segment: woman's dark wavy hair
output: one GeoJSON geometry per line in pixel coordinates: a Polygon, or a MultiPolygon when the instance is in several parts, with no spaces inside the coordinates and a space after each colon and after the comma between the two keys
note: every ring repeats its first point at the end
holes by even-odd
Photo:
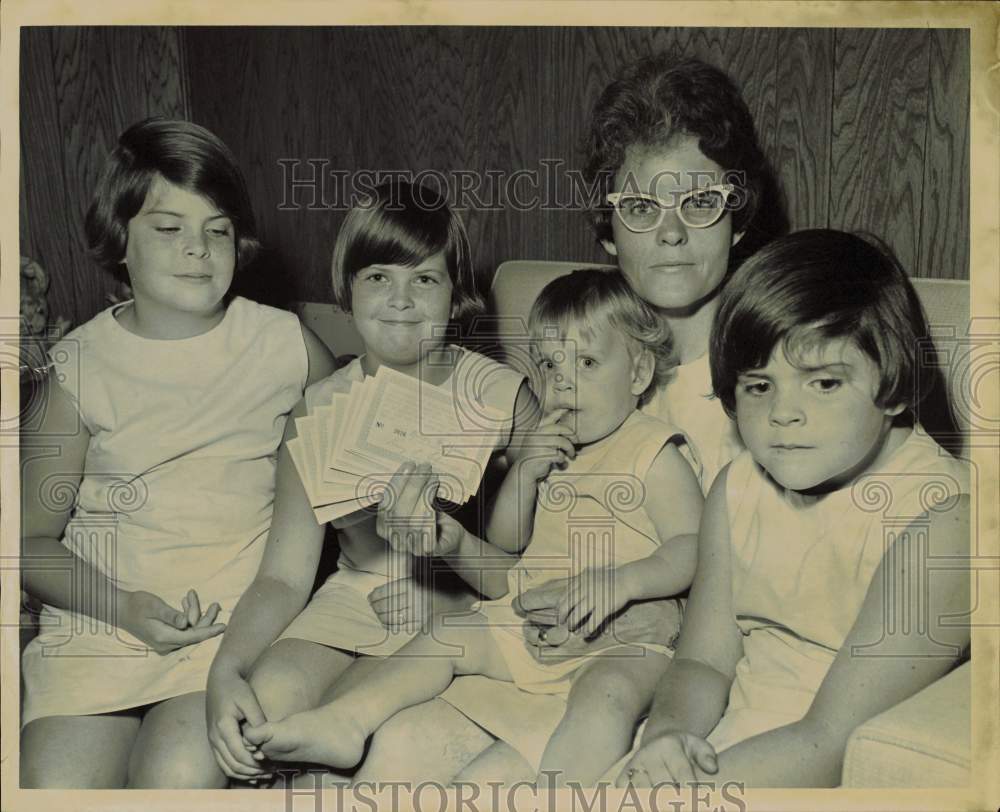
{"type": "Polygon", "coordinates": [[[749,258],[732,276],[722,291],[710,341],[710,363],[714,390],[730,417],[735,414],[735,389],[740,374],[766,366],[776,347],[780,345],[791,361],[821,341],[847,338],[872,360],[880,372],[880,384],[874,400],[880,409],[904,405],[913,413],[926,394],[930,381],[918,374],[918,342],[930,334],[922,306],[909,278],[888,247],[874,237],[824,229],[799,231],[776,240],[749,258]]]}
{"type": "Polygon", "coordinates": [[[373,265],[397,265],[415,267],[430,257],[443,251],[452,285],[453,323],[464,325],[485,311],[485,302],[479,291],[472,260],[470,243],[462,220],[442,195],[428,187],[403,180],[395,180],[377,186],[366,200],[349,211],[338,234],[332,258],[332,284],[335,303],[346,312],[352,312],[351,284],[358,271],[373,265]]]}
{"type": "Polygon", "coordinates": [[[627,66],[599,97],[592,112],[584,175],[592,194],[591,221],[598,239],[612,241],[611,208],[605,201],[607,194],[613,191],[616,174],[622,167],[629,147],[668,147],[676,137],[691,136],[696,137],[701,153],[723,167],[727,181],[737,186],[731,200],[734,233],[745,232],[756,214],[768,183],[768,163],[759,145],[752,117],[736,85],[723,71],[695,58],[678,58],[666,52],[641,59],[627,66]]]}
{"type": "Polygon", "coordinates": [[[218,137],[208,130],[192,122],[154,117],[136,123],[123,132],[105,164],[85,219],[85,232],[91,255],[97,263],[124,281],[128,281],[120,263],[125,257],[129,221],[139,212],[154,179],[159,176],[173,184],[209,199],[234,225],[237,269],[250,265],[259,248],[256,224],[244,178],[231,151],[218,137]]]}

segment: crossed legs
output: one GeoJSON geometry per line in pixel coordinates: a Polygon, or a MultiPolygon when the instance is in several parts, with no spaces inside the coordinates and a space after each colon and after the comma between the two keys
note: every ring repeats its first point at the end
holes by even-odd
{"type": "Polygon", "coordinates": [[[345,768],[355,766],[362,759],[366,740],[382,723],[399,711],[432,699],[444,691],[456,675],[478,674],[510,682],[511,675],[491,636],[482,632],[487,620],[480,614],[466,627],[448,626],[435,617],[431,633],[414,638],[395,654],[374,666],[365,679],[337,694],[331,701],[315,710],[294,714],[282,720],[244,730],[245,739],[259,747],[261,755],[272,759],[315,762],[345,768]]]}

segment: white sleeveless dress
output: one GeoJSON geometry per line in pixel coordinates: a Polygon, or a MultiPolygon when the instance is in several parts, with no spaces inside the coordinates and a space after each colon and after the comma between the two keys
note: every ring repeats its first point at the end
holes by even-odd
{"type": "MultiPolygon", "coordinates": [[[[374,533],[375,513],[369,509],[335,521],[340,547],[337,569],[313,595],[306,607],[289,625],[279,639],[290,638],[311,641],[360,655],[387,656],[409,641],[416,633],[402,629],[391,631],[385,628],[369,604],[368,595],[374,589],[396,580],[416,574],[417,568],[422,568],[421,577],[428,578],[432,565],[431,560],[395,552],[374,533]]],[[[500,424],[481,428],[497,429],[504,445],[510,435],[516,398],[524,377],[505,365],[456,346],[449,346],[448,351],[457,355],[452,375],[440,386],[467,401],[477,402],[496,409],[504,416],[500,424]]],[[[329,404],[334,394],[349,392],[352,382],[363,382],[364,374],[360,358],[308,388],[305,397],[308,411],[329,404]]],[[[468,436],[476,443],[474,432],[468,436]]]]}
{"type": "Polygon", "coordinates": [[[726,414],[719,399],[713,395],[708,352],[697,359],[674,368],[666,386],[661,387],[648,402],[641,407],[642,411],[681,429],[688,439],[688,447],[695,461],[694,467],[701,483],[703,493],[707,494],[718,472],[743,450],[743,444],[735,423],[726,414]]]}
{"type": "MultiPolygon", "coordinates": [[[[118,324],[112,307],[68,335],[51,350],[59,382],[76,402],[81,419],[91,435],[82,480],[62,543],[126,590],[146,590],[178,609],[187,589],[196,589],[203,608],[216,601],[222,606],[218,621],[225,623],[258,569],[272,512],[276,458],[287,415],[302,396],[309,365],[298,319],[292,314],[236,297],[229,305],[222,321],[207,333],[183,340],[151,340],[133,334],[118,324]]],[[[207,672],[222,636],[161,656],[123,630],[50,606],[43,606],[39,635],[26,647],[22,659],[25,691],[22,724],[43,716],[95,714],[136,707],[205,688],[207,672]]],[[[54,489],[42,499],[67,499],[65,490],[54,489]]]]}
{"type": "Polygon", "coordinates": [[[486,616],[488,628],[515,680],[512,684],[477,676],[457,678],[441,696],[481,727],[514,747],[537,769],[549,738],[563,715],[574,675],[597,657],[629,658],[646,656],[650,652],[673,656],[667,643],[618,644],[610,634],[608,644],[597,653],[571,657],[560,656],[558,649],[544,650],[552,658],[540,664],[531,653],[523,634],[523,619],[515,613],[510,603],[523,591],[556,578],[565,578],[587,567],[618,566],[652,555],[661,542],[645,507],[647,500],[664,496],[645,492],[644,480],[651,465],[664,446],[671,443],[683,448],[686,436],[664,422],[636,411],[610,436],[582,450],[564,471],[551,474],[539,488],[532,537],[519,562],[508,572],[509,593],[501,599],[480,603],[477,608],[486,616]]]}
{"type": "MultiPolygon", "coordinates": [[[[879,471],[866,474],[851,487],[817,500],[780,488],[745,451],[729,466],[726,494],[732,556],[734,612],[743,637],[743,650],[724,715],[707,738],[719,752],[755,735],[799,721],[807,712],[834,659],[858,616],[873,576],[889,545],[901,530],[929,522],[929,512],[945,508],[969,490],[969,470],[917,427],[879,471]]],[[[635,750],[602,776],[613,782],[635,750]]],[[[871,656],[878,656],[878,640],[871,641],[871,656]]],[[[942,656],[957,656],[958,652],[942,650],[942,656]]]]}
{"type": "MultiPolygon", "coordinates": [[[[708,738],[719,752],[751,736],[802,719],[859,614],[873,576],[889,545],[903,528],[928,522],[930,511],[952,504],[959,495],[969,493],[968,469],[917,428],[910,435],[878,472],[869,472],[850,488],[835,492],[818,501],[784,489],[769,478],[746,451],[729,468],[726,493],[731,537],[734,605],[744,649],[723,718],[708,738]]],[[[871,654],[877,656],[877,639],[872,641],[871,654]]]]}

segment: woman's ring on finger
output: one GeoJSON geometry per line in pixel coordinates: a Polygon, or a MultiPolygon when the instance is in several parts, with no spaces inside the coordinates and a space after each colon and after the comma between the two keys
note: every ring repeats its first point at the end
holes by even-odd
{"type": "Polygon", "coordinates": [[[538,631],[538,638],[539,642],[546,642],[547,638],[547,629],[543,628],[538,631]]]}

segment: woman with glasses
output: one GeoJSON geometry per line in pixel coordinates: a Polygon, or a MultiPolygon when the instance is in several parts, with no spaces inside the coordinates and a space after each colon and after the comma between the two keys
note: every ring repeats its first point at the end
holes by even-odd
{"type": "Polygon", "coordinates": [[[749,111],[735,86],[723,72],[698,61],[657,56],[632,64],[599,98],[592,120],[587,175],[607,204],[591,212],[597,238],[618,263],[634,290],[657,309],[673,336],[678,363],[674,378],[644,410],[682,428],[700,465],[703,490],[707,492],[717,472],[742,448],[735,426],[713,397],[708,360],[708,339],[720,291],[734,263],[734,250],[749,232],[763,194],[766,168],[749,111]]]}
{"type": "MultiPolygon", "coordinates": [[[[632,288],[654,308],[673,335],[677,365],[671,378],[642,409],[679,427],[686,435],[703,491],[707,492],[716,473],[743,448],[734,426],[712,394],[708,357],[709,337],[720,291],[735,262],[735,248],[760,242],[756,215],[766,187],[767,168],[748,109],[733,81],[723,72],[698,60],[659,55],[630,64],[603,92],[591,117],[587,178],[598,187],[603,204],[591,213],[598,240],[616,260],[632,288]]],[[[475,676],[458,678],[440,699],[400,712],[377,732],[358,780],[417,779],[457,780],[474,782],[532,780],[534,773],[522,755],[552,733],[566,708],[563,699],[527,695],[511,685],[475,676]]],[[[528,623],[524,636],[539,652],[556,647],[568,654],[596,652],[615,640],[664,641],[677,631],[679,619],[670,602],[635,604],[616,620],[613,633],[591,640],[545,623],[564,596],[558,584],[522,593],[520,603],[528,623]]],[[[620,682],[603,686],[608,699],[639,720],[651,700],[651,693],[620,682]]],[[[552,776],[552,785],[562,784],[567,776],[552,776]]]]}

